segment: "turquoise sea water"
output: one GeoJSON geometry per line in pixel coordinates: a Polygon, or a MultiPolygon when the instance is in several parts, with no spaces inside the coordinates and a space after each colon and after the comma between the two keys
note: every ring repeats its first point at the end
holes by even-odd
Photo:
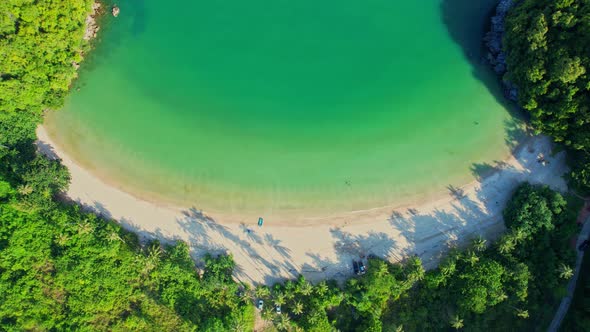
{"type": "Polygon", "coordinates": [[[481,36],[494,1],[432,0],[408,1],[380,0],[352,1],[317,0],[188,1],[125,0],[118,3],[122,13],[117,19],[107,18],[93,53],[88,57],[64,109],[49,116],[46,122],[52,137],[80,163],[132,192],[216,211],[271,211],[317,214],[332,211],[348,211],[401,203],[445,190],[448,185],[460,185],[472,179],[470,168],[474,163],[489,162],[507,155],[505,124],[511,117],[494,95],[496,87],[481,58],[481,36]]]}

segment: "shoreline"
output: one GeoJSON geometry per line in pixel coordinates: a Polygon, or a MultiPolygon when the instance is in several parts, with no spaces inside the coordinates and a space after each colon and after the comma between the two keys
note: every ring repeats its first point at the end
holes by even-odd
{"type": "MultiPolygon", "coordinates": [[[[545,136],[525,137],[506,159],[496,163],[478,178],[458,188],[449,187],[449,192],[443,191],[435,194],[425,195],[408,204],[397,204],[311,218],[295,223],[291,219],[286,223],[275,217],[261,229],[256,226],[254,216],[230,217],[226,215],[208,215],[193,207],[183,208],[164,200],[139,197],[77,163],[56,144],[42,125],[37,128],[38,139],[36,143],[38,151],[52,159],[60,159],[70,172],[72,180],[66,196],[73,202],[105,218],[115,220],[128,230],[137,234],[142,240],[157,239],[164,243],[171,243],[180,240],[187,242],[195,260],[207,254],[232,254],[236,263],[234,277],[239,281],[255,284],[269,284],[302,274],[311,282],[326,279],[344,280],[352,275],[351,260],[372,254],[396,263],[411,255],[419,256],[427,269],[435,267],[440,257],[453,247],[463,245],[478,235],[493,239],[503,232],[502,211],[514,188],[523,181],[550,185],[553,189],[564,191],[568,188],[561,176],[566,172],[564,152],[552,154],[552,142],[545,136]],[[550,163],[543,165],[536,160],[541,154],[550,163]]],[[[96,37],[99,29],[97,18],[101,13],[101,4],[95,1],[87,18],[84,40],[89,43],[96,37]]],[[[80,64],[72,63],[77,70],[80,64]]]]}
{"type": "MultiPolygon", "coordinates": [[[[294,227],[309,227],[321,223],[338,225],[343,224],[362,224],[395,211],[400,211],[445,204],[462,192],[467,192],[473,189],[484,180],[499,171],[496,165],[476,176],[465,176],[466,181],[457,181],[458,187],[451,185],[443,189],[415,193],[398,200],[393,200],[391,204],[375,204],[371,207],[356,209],[343,209],[333,208],[329,209],[303,208],[279,211],[272,207],[259,209],[255,212],[242,210],[234,212],[212,209],[208,206],[194,205],[195,199],[177,199],[148,190],[144,190],[115,177],[110,176],[78,159],[76,154],[71,154],[61,147],[49,127],[42,125],[37,130],[37,134],[48,148],[43,153],[53,158],[66,159],[68,168],[74,167],[84,174],[85,178],[94,178],[100,183],[99,187],[109,187],[116,190],[115,196],[124,195],[159,207],[175,211],[180,213],[189,209],[198,210],[207,218],[220,221],[226,224],[239,224],[247,222],[256,221],[261,217],[275,225],[294,227]]],[[[523,134],[517,145],[502,157],[500,162],[494,160],[498,165],[508,163],[534,138],[527,134],[523,134]]]]}
{"type": "Polygon", "coordinates": [[[458,188],[438,198],[406,205],[380,207],[317,218],[309,218],[303,223],[286,223],[276,219],[260,228],[256,224],[256,220],[249,218],[231,218],[221,215],[209,215],[193,207],[177,207],[141,199],[104,181],[79,165],[52,141],[44,127],[38,127],[38,150],[52,158],[60,158],[70,172],[72,179],[67,195],[71,200],[96,212],[104,217],[116,220],[125,228],[138,234],[143,239],[158,239],[164,242],[182,240],[188,243],[194,258],[202,257],[207,251],[213,254],[232,253],[237,264],[236,279],[255,284],[268,283],[302,274],[313,281],[329,278],[341,280],[352,274],[351,261],[354,257],[373,254],[392,261],[399,261],[410,255],[419,255],[426,267],[434,267],[439,257],[452,246],[463,244],[478,235],[493,239],[504,230],[501,212],[516,185],[524,181],[545,184],[563,192],[568,189],[561,176],[566,171],[564,152],[552,154],[552,142],[546,137],[540,136],[525,138],[508,159],[495,163],[491,174],[458,188]],[[536,160],[541,153],[549,163],[544,166],[536,160]]]}

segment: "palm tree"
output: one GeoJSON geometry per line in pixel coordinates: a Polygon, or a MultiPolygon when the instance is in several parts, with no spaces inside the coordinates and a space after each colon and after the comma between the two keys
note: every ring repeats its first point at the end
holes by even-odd
{"type": "Polygon", "coordinates": [[[299,315],[303,313],[303,305],[300,301],[296,301],[294,305],[292,311],[294,315],[299,315]]]}
{"type": "Polygon", "coordinates": [[[561,263],[558,269],[559,275],[561,278],[565,279],[569,279],[573,276],[574,272],[572,269],[572,268],[565,264],[561,263]]]}
{"type": "Polygon", "coordinates": [[[243,322],[236,318],[234,318],[231,323],[230,330],[233,332],[245,332],[246,330],[246,329],[243,322]]]}
{"type": "Polygon", "coordinates": [[[149,260],[156,262],[161,256],[163,252],[161,246],[159,245],[153,245],[148,248],[148,254],[147,256],[149,260]]]}
{"type": "Polygon", "coordinates": [[[113,231],[108,235],[107,240],[110,242],[122,241],[122,239],[117,232],[113,231]]]}
{"type": "Polygon", "coordinates": [[[59,245],[64,246],[69,240],[69,236],[66,234],[61,234],[57,237],[56,241],[59,245]]]}
{"type": "Polygon", "coordinates": [[[423,279],[424,275],[424,271],[421,260],[418,256],[411,256],[407,261],[404,268],[405,272],[406,278],[407,279],[405,283],[411,286],[415,282],[423,279]]]}
{"type": "Polygon", "coordinates": [[[517,316],[521,318],[525,319],[529,318],[529,315],[528,310],[526,310],[516,309],[517,313],[517,316]]]}
{"type": "Polygon", "coordinates": [[[91,224],[86,220],[85,220],[79,224],[78,225],[78,233],[81,235],[89,234],[93,232],[94,230],[91,224]]]}
{"type": "Polygon", "coordinates": [[[527,237],[527,235],[526,231],[522,228],[517,228],[512,230],[511,234],[513,238],[515,243],[521,242],[523,240],[527,237]]]}
{"type": "Polygon", "coordinates": [[[288,331],[291,325],[290,319],[288,315],[277,315],[276,317],[275,324],[276,328],[280,331],[288,331]]]}
{"type": "Polygon", "coordinates": [[[300,284],[299,291],[302,295],[306,296],[310,295],[313,290],[313,288],[311,284],[309,282],[305,281],[300,284]]]}
{"type": "Polygon", "coordinates": [[[502,254],[508,254],[514,250],[515,248],[515,244],[511,238],[507,235],[503,237],[502,237],[498,243],[498,251],[502,254]]]}
{"type": "Polygon", "coordinates": [[[481,236],[476,237],[478,238],[473,239],[472,244],[473,249],[478,252],[484,251],[486,247],[486,242],[488,241],[481,236]]]}
{"type": "Polygon", "coordinates": [[[448,276],[452,275],[455,272],[456,268],[456,263],[454,260],[448,259],[442,264],[439,266],[441,272],[444,276],[448,276]]]}
{"type": "Polygon", "coordinates": [[[257,298],[262,298],[266,297],[270,295],[270,291],[268,287],[264,286],[261,286],[257,287],[254,293],[257,298]]]}
{"type": "Polygon", "coordinates": [[[244,302],[245,303],[249,303],[249,301],[253,299],[254,294],[253,290],[252,290],[248,288],[244,289],[241,287],[238,289],[240,290],[238,296],[239,294],[240,301],[244,302]]]}
{"type": "Polygon", "coordinates": [[[403,325],[399,325],[395,328],[395,332],[404,332],[403,325]]]}
{"type": "Polygon", "coordinates": [[[474,266],[479,260],[479,258],[476,254],[476,253],[470,250],[466,253],[466,255],[465,260],[470,263],[470,265],[474,266]]]}
{"type": "Polygon", "coordinates": [[[386,275],[389,274],[389,269],[388,265],[384,262],[380,261],[378,261],[378,264],[376,274],[377,276],[381,277],[386,275]]]}
{"type": "Polygon", "coordinates": [[[26,196],[32,193],[33,191],[32,185],[26,184],[24,185],[19,186],[17,190],[21,195],[26,196]]]}
{"type": "Polygon", "coordinates": [[[143,265],[143,268],[141,272],[144,275],[146,275],[156,267],[156,265],[154,261],[145,256],[141,255],[139,258],[140,263],[144,264],[143,265]]]}
{"type": "Polygon", "coordinates": [[[508,297],[505,293],[501,291],[502,292],[500,292],[496,295],[497,301],[498,303],[503,301],[507,299],[508,297]]]}
{"type": "Polygon", "coordinates": [[[275,312],[272,307],[273,306],[264,306],[264,307],[261,312],[261,317],[265,320],[270,321],[276,316],[286,316],[284,315],[274,315],[274,311],[275,312]]]}
{"type": "Polygon", "coordinates": [[[316,285],[315,290],[317,294],[321,297],[322,297],[327,293],[329,289],[327,283],[324,281],[323,281],[316,285]]]}
{"type": "Polygon", "coordinates": [[[148,248],[148,250],[147,255],[140,258],[144,266],[142,272],[145,276],[157,266],[161,256],[163,252],[162,253],[162,248],[158,245],[153,245],[148,248]]]}
{"type": "Polygon", "coordinates": [[[286,281],[283,288],[284,290],[285,297],[287,300],[291,300],[294,299],[296,290],[296,284],[291,280],[287,280],[289,281],[286,281]]]}
{"type": "Polygon", "coordinates": [[[457,330],[462,328],[464,326],[463,321],[458,315],[456,315],[451,319],[450,323],[453,328],[457,329],[457,330]]]}
{"type": "Polygon", "coordinates": [[[275,294],[274,303],[276,306],[280,306],[284,304],[285,304],[285,296],[282,292],[278,292],[275,294]]]}

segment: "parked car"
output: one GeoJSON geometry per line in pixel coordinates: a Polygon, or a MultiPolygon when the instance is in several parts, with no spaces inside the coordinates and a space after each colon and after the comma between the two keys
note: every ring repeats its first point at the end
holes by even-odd
{"type": "Polygon", "coordinates": [[[362,275],[364,275],[366,272],[366,268],[363,262],[361,261],[358,262],[359,269],[359,273],[362,275]]]}
{"type": "Polygon", "coordinates": [[[260,310],[264,309],[263,308],[264,303],[263,300],[259,299],[261,300],[258,300],[257,308],[260,310]]]}
{"type": "Polygon", "coordinates": [[[281,314],[281,307],[280,305],[276,305],[275,308],[277,314],[281,314]]]}
{"type": "Polygon", "coordinates": [[[353,260],[353,270],[356,275],[360,275],[360,273],[359,266],[357,261],[353,260]]]}

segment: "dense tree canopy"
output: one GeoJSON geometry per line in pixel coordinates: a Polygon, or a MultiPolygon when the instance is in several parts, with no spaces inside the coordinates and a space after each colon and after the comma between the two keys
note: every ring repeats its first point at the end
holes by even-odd
{"type": "Polygon", "coordinates": [[[573,170],[571,177],[572,182],[580,191],[590,194],[590,111],[590,45],[590,3],[585,0],[522,0],[510,12],[506,20],[506,34],[504,40],[508,69],[505,78],[517,86],[519,94],[519,104],[531,114],[532,125],[540,132],[550,135],[558,142],[562,142],[572,150],[573,170]]]}
{"type": "Polygon", "coordinates": [[[165,248],[156,242],[140,247],[135,236],[122,230],[120,226],[98,219],[95,215],[81,212],[77,207],[62,207],[41,213],[22,211],[19,203],[10,199],[0,205],[0,330],[78,330],[101,331],[112,330],[171,331],[221,331],[240,325],[246,330],[252,329],[253,309],[250,302],[238,296],[239,285],[230,278],[233,264],[230,256],[207,259],[204,274],[200,277],[184,243],[165,248]]]}
{"type": "Polygon", "coordinates": [[[44,108],[55,108],[61,105],[71,82],[76,73],[73,63],[80,61],[85,27],[85,20],[91,8],[92,0],[62,0],[58,1],[44,0],[40,1],[26,0],[5,0],[0,2],[0,111],[5,112],[13,112],[17,111],[38,112],[44,108]]]}
{"type": "MultiPolygon", "coordinates": [[[[392,264],[378,258],[368,258],[366,275],[352,278],[340,285],[331,280],[313,285],[302,277],[269,287],[262,286],[253,290],[233,280],[234,263],[231,256],[206,257],[196,266],[185,243],[164,246],[156,242],[140,244],[136,236],[123,230],[119,225],[57,200],[58,195],[68,187],[69,175],[62,165],[37,154],[34,144],[36,126],[41,120],[41,110],[60,106],[75,74],[73,63],[78,61],[85,45],[82,40],[85,18],[90,9],[90,0],[8,0],[0,2],[0,186],[0,331],[36,330],[47,331],[252,331],[254,315],[253,300],[263,299],[265,303],[261,315],[275,324],[269,329],[316,331],[420,331],[459,329],[488,331],[493,330],[530,330],[548,320],[571,272],[573,253],[567,242],[575,230],[572,203],[547,188],[524,185],[519,188],[505,211],[507,234],[487,247],[484,239],[475,239],[472,246],[463,250],[453,249],[436,270],[425,272],[419,259],[412,256],[400,264],[392,264]]],[[[525,61],[535,52],[531,64],[512,71],[509,76],[522,90],[521,101],[532,112],[535,125],[576,149],[586,151],[587,112],[583,103],[587,97],[587,53],[581,51],[587,44],[572,46],[573,34],[588,34],[588,20],[581,22],[588,6],[582,1],[562,0],[537,6],[545,0],[525,1],[508,21],[514,31],[507,38],[520,38],[525,46],[516,45],[509,61],[525,61]],[[563,48],[558,58],[548,51],[556,45],[563,48]],[[551,58],[539,62],[534,56],[551,58]],[[557,30],[568,33],[559,38],[557,30]]],[[[586,165],[572,174],[572,179],[589,182],[590,173],[586,165]]]]}

